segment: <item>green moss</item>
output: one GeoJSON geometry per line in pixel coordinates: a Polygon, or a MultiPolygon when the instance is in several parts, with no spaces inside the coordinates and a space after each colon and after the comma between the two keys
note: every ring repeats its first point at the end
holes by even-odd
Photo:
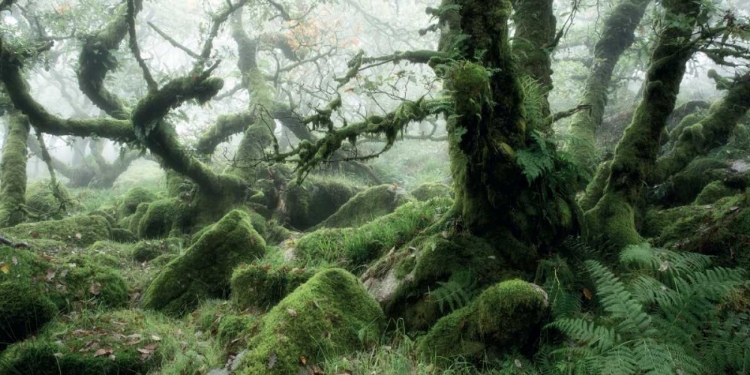
{"type": "Polygon", "coordinates": [[[715,181],[708,184],[695,199],[694,204],[699,205],[705,205],[714,203],[722,198],[733,196],[739,193],[740,190],[726,185],[723,181],[715,181]]]}
{"type": "Polygon", "coordinates": [[[442,364],[448,363],[450,359],[460,357],[473,362],[490,361],[501,358],[505,354],[521,349],[525,349],[536,341],[541,326],[548,313],[548,305],[546,293],[539,287],[521,280],[512,280],[500,283],[487,289],[470,305],[458,310],[439,320],[419,343],[418,352],[423,358],[442,364]]]}
{"type": "Polygon", "coordinates": [[[671,205],[681,205],[688,204],[694,201],[704,188],[712,182],[724,179],[731,164],[730,162],[714,157],[699,157],[688,164],[683,170],[673,175],[656,188],[656,194],[660,203],[671,205]]]}
{"type": "Polygon", "coordinates": [[[381,217],[358,228],[347,228],[321,229],[306,235],[295,241],[294,254],[300,264],[317,265],[328,263],[342,265],[351,271],[377,258],[385,252],[394,247],[405,243],[412,238],[419,232],[435,222],[441,214],[447,212],[452,202],[448,197],[424,202],[410,202],[398,208],[391,214],[381,217]]]}
{"type": "Polygon", "coordinates": [[[170,238],[163,240],[141,241],[135,244],[132,248],[131,258],[135,261],[142,263],[150,261],[164,254],[179,254],[182,246],[182,240],[175,238],[170,238]]]}
{"type": "Polygon", "coordinates": [[[342,206],[333,214],[318,225],[318,227],[336,228],[351,227],[358,227],[379,217],[389,214],[402,205],[414,200],[405,190],[395,185],[380,185],[366,190],[353,197],[342,206]]]}
{"type": "Polygon", "coordinates": [[[135,213],[141,203],[149,203],[157,199],[156,195],[152,192],[141,187],[136,187],[127,191],[123,197],[121,202],[118,207],[119,216],[122,218],[129,216],[135,213]]]}
{"type": "Polygon", "coordinates": [[[136,242],[138,238],[135,234],[130,231],[126,229],[114,227],[111,231],[111,236],[112,240],[121,243],[131,243],[136,242]]]}
{"type": "Polygon", "coordinates": [[[303,269],[286,267],[276,267],[269,265],[250,264],[238,266],[233,272],[231,282],[231,292],[232,300],[236,307],[241,310],[252,308],[266,310],[274,306],[287,295],[314,275],[315,271],[311,269],[303,269]]]}
{"type": "Polygon", "coordinates": [[[383,314],[377,303],[366,292],[359,281],[352,275],[342,269],[329,269],[320,272],[285,298],[262,319],[258,333],[250,341],[248,348],[252,351],[240,360],[238,374],[246,375],[255,374],[297,374],[300,370],[302,356],[308,365],[320,363],[327,357],[349,353],[366,348],[370,340],[379,338],[385,322],[383,314]]]}
{"type": "Polygon", "coordinates": [[[114,216],[111,215],[111,214],[104,210],[97,210],[90,212],[89,215],[94,216],[100,216],[106,219],[108,223],[109,223],[111,227],[115,227],[117,226],[117,222],[114,216]]]}
{"type": "Polygon", "coordinates": [[[101,306],[113,308],[125,306],[128,300],[127,285],[118,272],[94,260],[91,255],[76,255],[58,258],[48,261],[41,257],[26,250],[16,250],[5,247],[0,249],[0,263],[6,263],[10,265],[8,274],[0,273],[0,282],[12,282],[32,286],[64,312],[101,306]]]}
{"type": "Polygon", "coordinates": [[[164,267],[151,284],[144,295],[143,306],[163,311],[171,315],[180,315],[195,308],[201,299],[210,298],[221,298],[229,296],[229,287],[232,270],[241,263],[249,263],[263,256],[265,243],[252,227],[249,216],[244,211],[234,210],[202,234],[200,238],[184,253],[164,267]]]}
{"type": "Polygon", "coordinates": [[[425,201],[429,200],[433,198],[442,197],[448,197],[452,194],[452,189],[447,185],[440,183],[425,183],[420,185],[415,189],[410,192],[413,197],[419,201],[425,201]]]}
{"type": "Polygon", "coordinates": [[[12,226],[22,222],[26,218],[21,206],[25,203],[25,195],[27,176],[26,170],[27,164],[27,141],[30,130],[28,118],[19,113],[10,116],[10,121],[0,160],[0,227],[12,226]]]}
{"type": "Polygon", "coordinates": [[[321,222],[334,213],[360,190],[349,183],[317,176],[309,176],[302,184],[292,183],[288,186],[284,194],[283,201],[290,225],[299,230],[305,230],[321,222]]]}
{"type": "Polygon", "coordinates": [[[592,238],[599,239],[600,236],[614,248],[619,250],[628,245],[640,243],[642,240],[635,227],[635,210],[621,195],[613,193],[606,193],[594,207],[585,214],[586,223],[588,227],[588,231],[592,238]]]}
{"type": "Polygon", "coordinates": [[[61,241],[71,245],[85,247],[92,244],[97,241],[110,239],[111,235],[111,229],[107,220],[100,216],[96,216],[80,215],[60,220],[46,221],[42,222],[21,224],[11,228],[0,229],[0,233],[16,240],[32,238],[48,239],[61,241]]]}
{"type": "Polygon", "coordinates": [[[172,368],[171,373],[195,374],[208,372],[210,368],[219,365],[218,357],[207,342],[202,342],[186,327],[179,322],[170,320],[162,315],[136,310],[123,310],[105,313],[86,313],[69,317],[62,317],[46,327],[36,338],[11,346],[0,360],[0,373],[9,375],[24,374],[47,375],[79,375],[100,374],[104,375],[145,374],[157,370],[165,363],[170,362],[172,367],[179,363],[179,368],[172,368]],[[97,355],[100,350],[105,354],[97,355]]]}
{"type": "Polygon", "coordinates": [[[61,199],[65,204],[67,209],[76,208],[79,204],[75,201],[66,187],[58,183],[57,191],[61,194],[59,198],[55,197],[50,180],[39,180],[27,185],[26,192],[26,205],[32,213],[39,216],[41,220],[52,219],[60,219],[64,217],[65,211],[61,210],[61,199]]]}
{"type": "Polygon", "coordinates": [[[53,319],[58,310],[54,303],[38,289],[24,282],[5,281],[0,283],[0,317],[0,353],[8,345],[14,342],[19,341],[34,333],[45,324],[53,319]]]}
{"type": "Polygon", "coordinates": [[[140,220],[138,226],[138,237],[142,239],[151,239],[167,237],[173,230],[179,231],[179,225],[182,214],[183,206],[178,199],[165,199],[156,201],[150,203],[146,212],[140,220]]]}
{"type": "Polygon", "coordinates": [[[248,339],[256,332],[258,319],[255,314],[251,313],[247,310],[239,311],[231,304],[223,300],[206,300],[200,306],[191,316],[191,320],[197,330],[208,334],[216,338],[219,345],[229,352],[238,352],[244,350],[248,339]]]}
{"type": "Polygon", "coordinates": [[[145,216],[148,210],[150,203],[142,203],[137,206],[135,213],[128,217],[124,219],[121,223],[121,225],[133,233],[137,233],[140,227],[140,223],[141,219],[145,216]],[[127,224],[127,227],[124,225],[127,224]]]}

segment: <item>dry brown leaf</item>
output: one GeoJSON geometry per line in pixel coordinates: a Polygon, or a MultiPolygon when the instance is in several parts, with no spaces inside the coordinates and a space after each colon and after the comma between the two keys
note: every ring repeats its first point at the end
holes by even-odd
{"type": "Polygon", "coordinates": [[[30,236],[35,239],[39,238],[40,234],[36,232],[32,232],[31,231],[30,236]]]}
{"type": "Polygon", "coordinates": [[[89,292],[94,295],[99,295],[102,287],[101,283],[92,281],[92,282],[90,285],[89,292]]]}
{"type": "Polygon", "coordinates": [[[18,265],[18,259],[15,255],[14,257],[13,255],[12,260],[13,265],[18,265]]]}
{"type": "Polygon", "coordinates": [[[300,356],[300,363],[303,365],[307,365],[307,360],[305,356],[300,356]]]}
{"type": "Polygon", "coordinates": [[[0,263],[0,272],[4,273],[5,274],[9,273],[10,267],[10,263],[8,263],[2,262],[4,263],[0,263]]]}
{"type": "Polygon", "coordinates": [[[49,282],[50,282],[54,279],[56,274],[56,270],[52,269],[48,269],[46,272],[46,274],[45,279],[49,282]]]}
{"type": "Polygon", "coordinates": [[[293,317],[296,317],[297,316],[297,312],[295,310],[291,309],[287,309],[288,314],[293,317]]]}
{"type": "Polygon", "coordinates": [[[94,357],[98,357],[103,356],[108,354],[106,349],[102,348],[100,348],[94,353],[94,357]]]}
{"type": "Polygon", "coordinates": [[[161,337],[152,334],[151,337],[152,340],[157,341],[161,341],[161,337]]]}
{"type": "Polygon", "coordinates": [[[582,291],[587,300],[591,300],[593,298],[593,294],[592,293],[589,289],[585,288],[584,287],[582,291]]]}

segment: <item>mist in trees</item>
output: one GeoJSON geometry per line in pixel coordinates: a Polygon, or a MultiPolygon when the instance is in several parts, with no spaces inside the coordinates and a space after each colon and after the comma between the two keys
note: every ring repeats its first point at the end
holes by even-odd
{"type": "Polygon", "coordinates": [[[536,373],[631,374],[653,373],[708,374],[745,373],[750,365],[750,292],[746,270],[750,265],[750,72],[750,3],[743,0],[264,0],[1,0],[0,15],[0,374],[532,374],[536,373]]]}

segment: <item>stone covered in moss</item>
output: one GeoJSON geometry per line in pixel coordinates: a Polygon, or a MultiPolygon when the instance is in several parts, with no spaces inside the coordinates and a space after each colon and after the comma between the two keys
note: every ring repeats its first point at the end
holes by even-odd
{"type": "Polygon", "coordinates": [[[349,227],[358,227],[377,218],[391,213],[397,208],[404,204],[414,200],[405,190],[395,185],[380,185],[368,189],[358,194],[352,198],[332,215],[318,225],[321,227],[336,228],[349,227]]]}
{"type": "Polygon", "coordinates": [[[248,345],[250,352],[240,360],[238,374],[246,375],[257,374],[297,374],[305,364],[309,366],[320,363],[326,358],[365,349],[369,341],[375,340],[380,336],[385,320],[379,305],[366,292],[359,281],[352,275],[342,269],[328,269],[318,273],[275,306],[261,321],[259,331],[250,341],[248,345]]]}
{"type": "Polygon", "coordinates": [[[207,298],[226,298],[229,294],[229,286],[233,268],[242,263],[250,263],[263,256],[265,249],[265,242],[252,227],[249,216],[244,211],[234,210],[204,232],[196,242],[182,255],[170,262],[156,277],[144,294],[143,305],[148,308],[160,310],[172,315],[180,315],[195,308],[200,300],[207,298]]]}
{"type": "Polygon", "coordinates": [[[720,199],[738,194],[740,190],[736,188],[728,186],[722,181],[714,181],[705,186],[695,199],[694,204],[699,205],[705,205],[714,203],[720,199]]]}
{"type": "Polygon", "coordinates": [[[123,228],[113,227],[111,231],[111,237],[113,241],[121,243],[131,243],[136,242],[138,238],[135,234],[128,230],[123,228]]]}
{"type": "Polygon", "coordinates": [[[57,189],[61,196],[56,198],[49,180],[40,180],[27,184],[26,195],[26,204],[31,212],[43,219],[48,219],[50,218],[59,219],[63,217],[65,212],[60,210],[60,199],[65,202],[67,210],[77,207],[78,203],[74,199],[66,187],[58,183],[57,189]]]}
{"type": "Polygon", "coordinates": [[[300,285],[307,281],[315,272],[314,270],[285,267],[277,267],[266,265],[252,264],[248,265],[241,265],[234,270],[231,281],[231,290],[232,300],[238,309],[243,310],[250,308],[267,309],[275,305],[300,285]]]}
{"type": "Polygon", "coordinates": [[[433,198],[442,197],[448,197],[452,194],[452,190],[449,186],[442,183],[425,183],[410,192],[411,196],[412,196],[419,201],[425,201],[429,200],[433,198]]]}
{"type": "Polygon", "coordinates": [[[412,238],[419,232],[435,222],[438,217],[449,209],[452,202],[449,198],[431,200],[427,202],[411,202],[400,207],[393,213],[379,218],[358,228],[346,228],[320,229],[295,240],[293,254],[301,265],[316,265],[328,263],[342,265],[351,271],[376,259],[393,247],[402,245],[412,238]]]}
{"type": "Polygon", "coordinates": [[[539,287],[521,280],[510,280],[495,285],[487,289],[470,305],[460,309],[439,320],[419,343],[418,352],[423,358],[442,364],[448,363],[449,359],[460,357],[467,360],[477,362],[498,359],[504,354],[525,349],[537,339],[539,331],[548,313],[547,294],[539,287]]]}
{"type": "Polygon", "coordinates": [[[107,220],[100,216],[81,215],[59,220],[20,224],[14,227],[0,229],[0,233],[15,240],[34,238],[48,239],[61,241],[71,245],[85,247],[101,240],[108,240],[111,235],[111,229],[107,220]]]}
{"type": "Polygon", "coordinates": [[[207,373],[210,368],[217,365],[217,359],[210,355],[208,343],[198,341],[194,334],[179,322],[170,320],[162,315],[136,310],[122,310],[102,314],[88,313],[62,317],[50,324],[34,338],[9,347],[0,360],[0,374],[69,375],[86,375],[93,374],[112,375],[152,373],[168,362],[178,367],[170,369],[176,374],[188,374],[207,373]]]}
{"type": "Polygon", "coordinates": [[[164,254],[179,254],[181,246],[181,240],[176,238],[167,238],[169,239],[162,240],[140,241],[133,246],[131,255],[132,259],[138,262],[148,262],[164,254]]]}
{"type": "Polygon", "coordinates": [[[288,186],[283,197],[284,205],[290,225],[299,230],[305,230],[320,223],[334,213],[354,196],[360,189],[348,183],[333,179],[315,176],[310,176],[301,184],[293,183],[288,186]]]}
{"type": "Polygon", "coordinates": [[[167,237],[173,230],[179,230],[179,223],[181,219],[183,206],[178,199],[165,199],[156,201],[150,203],[146,212],[140,220],[138,224],[138,237],[142,239],[151,239],[167,237]]]}
{"type": "Polygon", "coordinates": [[[134,214],[141,203],[149,203],[156,200],[157,198],[155,194],[141,187],[136,187],[129,190],[124,195],[121,202],[118,207],[118,211],[120,218],[123,218],[134,214]]]}
{"type": "Polygon", "coordinates": [[[24,282],[5,281],[0,283],[0,317],[0,351],[4,350],[7,345],[23,339],[36,331],[45,324],[53,319],[58,310],[54,303],[39,290],[24,282]]]}
{"type": "Polygon", "coordinates": [[[150,203],[141,203],[133,214],[121,220],[120,225],[136,235],[139,231],[141,219],[145,216],[149,208],[150,203]]]}

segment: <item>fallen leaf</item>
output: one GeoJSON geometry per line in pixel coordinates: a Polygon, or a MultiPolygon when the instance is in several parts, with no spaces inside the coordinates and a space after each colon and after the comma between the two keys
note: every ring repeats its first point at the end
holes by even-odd
{"type": "Polygon", "coordinates": [[[582,291],[584,295],[588,300],[591,300],[593,298],[593,294],[592,293],[589,289],[585,288],[584,287],[582,291]]]}
{"type": "Polygon", "coordinates": [[[92,281],[92,282],[90,285],[89,292],[94,295],[99,295],[102,286],[101,283],[92,281]]]}
{"type": "Polygon", "coordinates": [[[39,233],[35,232],[31,232],[33,233],[30,233],[30,236],[35,239],[39,238],[40,234],[39,236],[39,233]]]}
{"type": "Polygon", "coordinates": [[[151,335],[151,339],[155,341],[161,341],[161,337],[160,337],[156,335],[151,335]]]}
{"type": "Polygon", "coordinates": [[[103,356],[108,354],[106,349],[102,348],[100,348],[95,352],[94,357],[98,357],[103,356]]]}
{"type": "Polygon", "coordinates": [[[5,274],[9,273],[10,265],[11,264],[7,263],[4,262],[0,264],[0,271],[5,274]]]}
{"type": "Polygon", "coordinates": [[[297,316],[297,312],[295,310],[291,309],[287,309],[288,314],[293,317],[296,317],[297,316]]]}
{"type": "Polygon", "coordinates": [[[45,279],[49,282],[51,282],[54,278],[56,274],[56,271],[53,269],[49,269],[46,271],[46,275],[45,279]]]}
{"type": "Polygon", "coordinates": [[[82,238],[82,237],[81,233],[76,233],[75,235],[76,239],[81,240],[82,238]]]}
{"type": "Polygon", "coordinates": [[[13,265],[18,265],[18,260],[16,256],[13,256],[12,259],[13,265]]]}
{"type": "Polygon", "coordinates": [[[300,362],[302,365],[306,365],[307,364],[307,360],[305,356],[300,356],[300,362]]]}

